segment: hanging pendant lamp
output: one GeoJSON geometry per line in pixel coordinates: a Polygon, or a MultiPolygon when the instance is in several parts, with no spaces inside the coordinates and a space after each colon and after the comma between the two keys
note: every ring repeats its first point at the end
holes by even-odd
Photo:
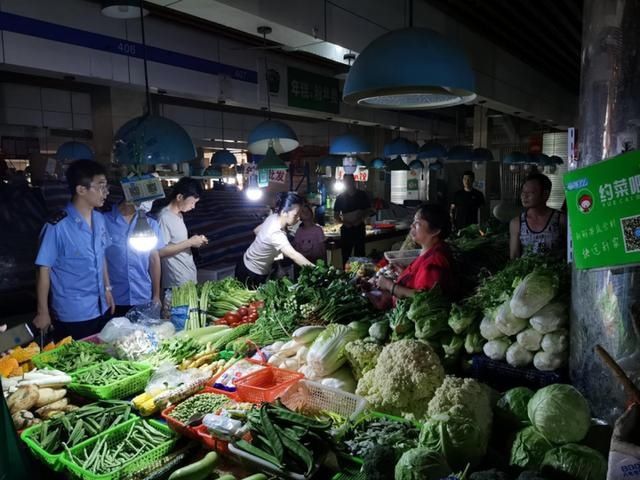
{"type": "Polygon", "coordinates": [[[386,163],[384,159],[379,157],[377,157],[372,160],[370,164],[370,168],[375,169],[383,169],[386,167],[386,163]]]}
{"type": "Polygon", "coordinates": [[[503,164],[509,165],[510,171],[515,172],[519,170],[523,166],[524,166],[527,160],[527,156],[524,153],[517,151],[508,154],[503,160],[503,164]]]}
{"type": "Polygon", "coordinates": [[[418,153],[419,148],[416,142],[414,142],[404,137],[399,136],[384,146],[383,151],[384,156],[388,158],[399,155],[414,155],[418,153]]]}
{"type": "Polygon", "coordinates": [[[411,161],[408,166],[410,170],[423,170],[424,168],[424,166],[421,160],[416,159],[416,160],[411,161]]]}
{"type": "Polygon", "coordinates": [[[371,153],[371,148],[367,142],[355,134],[347,133],[334,138],[331,142],[329,152],[332,155],[354,155],[371,153]]]}
{"type": "Polygon", "coordinates": [[[221,109],[220,113],[221,125],[221,137],[223,144],[223,150],[217,152],[213,155],[212,160],[212,165],[223,166],[232,166],[237,164],[236,157],[229,151],[224,146],[225,139],[224,120],[224,113],[221,109]]]}
{"type": "Polygon", "coordinates": [[[146,9],[140,8],[141,0],[101,0],[101,13],[105,16],[118,19],[128,19],[139,18],[142,9],[142,15],[145,16],[150,12],[146,9]]]}
{"type": "Polygon", "coordinates": [[[409,167],[399,155],[398,155],[388,163],[387,168],[388,171],[409,171],[410,169],[409,167]]]}
{"type": "Polygon", "coordinates": [[[75,141],[62,143],[55,153],[56,160],[63,162],[70,162],[82,159],[94,160],[94,153],[90,147],[83,143],[75,141]]]}
{"type": "Polygon", "coordinates": [[[287,170],[288,168],[287,164],[276,154],[275,150],[271,144],[267,150],[266,154],[262,160],[258,163],[257,168],[259,170],[287,170]]]}
{"type": "Polygon", "coordinates": [[[462,49],[440,34],[432,30],[424,28],[407,28],[387,33],[376,39],[359,54],[350,70],[344,86],[343,101],[350,104],[376,108],[412,109],[442,108],[470,102],[476,97],[474,75],[469,59],[462,49]]]}
{"type": "Polygon", "coordinates": [[[297,136],[291,128],[285,123],[275,120],[269,119],[261,123],[252,130],[248,137],[248,150],[253,154],[265,155],[271,143],[276,154],[288,153],[298,147],[299,143],[297,136]]]}
{"type": "Polygon", "coordinates": [[[114,156],[117,163],[134,165],[138,164],[177,164],[193,160],[197,155],[195,148],[188,133],[178,124],[170,119],[154,115],[143,115],[127,122],[117,131],[114,137],[114,156]]]}
{"type": "Polygon", "coordinates": [[[436,158],[440,158],[445,157],[447,153],[447,149],[443,145],[436,141],[432,140],[427,142],[420,147],[417,158],[419,159],[436,158]]]}
{"type": "Polygon", "coordinates": [[[428,169],[431,171],[437,172],[441,171],[444,167],[443,163],[439,160],[437,160],[436,162],[430,163],[428,169]]]}
{"type": "Polygon", "coordinates": [[[484,163],[484,162],[493,161],[493,154],[489,149],[485,148],[475,148],[472,153],[472,158],[473,162],[484,163]]]}

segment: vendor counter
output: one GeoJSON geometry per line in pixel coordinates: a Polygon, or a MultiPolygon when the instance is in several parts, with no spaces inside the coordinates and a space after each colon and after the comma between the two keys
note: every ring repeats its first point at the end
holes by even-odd
{"type": "MultiPolygon", "coordinates": [[[[368,228],[367,231],[365,249],[367,257],[374,251],[381,253],[386,251],[393,250],[392,246],[399,242],[403,242],[409,232],[409,228],[405,228],[390,230],[377,230],[368,228]]],[[[327,235],[326,243],[327,251],[327,263],[338,268],[342,268],[346,259],[342,259],[341,246],[341,242],[339,234],[337,235],[327,235]]]]}

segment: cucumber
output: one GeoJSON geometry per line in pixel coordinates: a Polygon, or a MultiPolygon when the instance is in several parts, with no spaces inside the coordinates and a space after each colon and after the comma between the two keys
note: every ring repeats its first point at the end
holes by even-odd
{"type": "Polygon", "coordinates": [[[181,468],[175,471],[170,475],[169,480],[206,480],[213,472],[213,470],[219,458],[217,452],[208,452],[201,460],[181,468]]]}
{"type": "Polygon", "coordinates": [[[241,480],[267,480],[267,476],[265,474],[259,473],[244,478],[241,480]]]}

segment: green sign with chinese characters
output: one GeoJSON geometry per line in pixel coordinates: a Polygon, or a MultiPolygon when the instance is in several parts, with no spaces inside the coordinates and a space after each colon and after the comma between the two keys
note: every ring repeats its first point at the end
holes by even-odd
{"type": "Polygon", "coordinates": [[[340,97],[339,92],[339,84],[337,79],[323,76],[313,73],[289,67],[287,71],[288,85],[288,106],[338,114],[339,110],[340,97]]]}
{"type": "Polygon", "coordinates": [[[640,151],[632,151],[575,171],[571,171],[564,175],[564,182],[575,266],[579,269],[587,269],[613,267],[640,263],[640,151]]]}

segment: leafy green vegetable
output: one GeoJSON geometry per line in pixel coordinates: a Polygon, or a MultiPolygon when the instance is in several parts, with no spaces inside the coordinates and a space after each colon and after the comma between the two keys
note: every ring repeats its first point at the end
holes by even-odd
{"type": "Polygon", "coordinates": [[[541,465],[546,453],[553,448],[553,445],[533,427],[527,427],[517,434],[511,449],[510,464],[518,467],[527,468],[538,469],[541,465]]]}
{"type": "Polygon", "coordinates": [[[561,472],[568,475],[575,480],[605,480],[607,471],[607,461],[599,452],[583,445],[567,444],[548,451],[544,457],[542,464],[543,468],[543,474],[549,470],[556,472],[561,472]]]}
{"type": "Polygon", "coordinates": [[[366,335],[366,328],[364,332],[339,324],[330,324],[323,332],[318,335],[309,349],[307,356],[307,365],[319,376],[324,377],[329,375],[339,369],[347,360],[345,349],[346,345],[352,341],[360,339],[366,335]]]}
{"type": "Polygon", "coordinates": [[[465,350],[468,354],[481,353],[484,345],[486,341],[482,336],[478,330],[474,330],[467,333],[465,339],[465,350]]]}
{"type": "Polygon", "coordinates": [[[589,406],[586,400],[577,389],[570,385],[562,384],[554,384],[539,390],[531,399],[528,404],[528,417],[534,427],[551,442],[558,444],[573,442],[578,442],[584,439],[590,427],[590,413],[589,406]]]}
{"type": "Polygon", "coordinates": [[[465,336],[456,335],[449,333],[445,333],[440,340],[442,348],[444,353],[445,359],[450,360],[456,359],[464,346],[465,336]]]}
{"type": "Polygon", "coordinates": [[[380,320],[380,321],[373,323],[370,327],[368,331],[369,336],[373,338],[376,342],[381,343],[385,343],[388,338],[389,334],[389,320],[380,320]]]}
{"type": "Polygon", "coordinates": [[[414,295],[408,314],[409,319],[415,323],[415,337],[421,340],[427,340],[444,331],[448,330],[448,321],[450,308],[450,304],[443,296],[440,288],[437,286],[429,290],[420,292],[414,295]]]}
{"type": "Polygon", "coordinates": [[[501,423],[506,424],[512,427],[516,427],[530,424],[527,410],[527,406],[534,393],[533,391],[525,387],[516,387],[505,392],[502,397],[498,400],[495,411],[497,420],[501,423]]]}
{"type": "Polygon", "coordinates": [[[395,480],[438,480],[445,477],[451,473],[451,470],[442,456],[438,453],[429,450],[423,447],[417,447],[403,453],[395,468],[395,480]]]}
{"type": "Polygon", "coordinates": [[[456,304],[452,305],[448,321],[448,325],[456,334],[460,334],[466,331],[479,317],[479,312],[473,304],[464,303],[460,305],[456,304]]]}

